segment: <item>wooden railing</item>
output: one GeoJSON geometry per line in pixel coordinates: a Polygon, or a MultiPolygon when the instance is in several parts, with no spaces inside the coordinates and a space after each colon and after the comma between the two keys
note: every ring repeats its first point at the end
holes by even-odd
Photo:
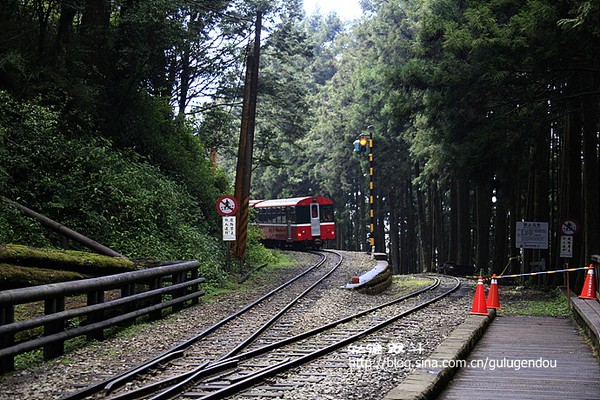
{"type": "Polygon", "coordinates": [[[186,301],[196,305],[199,297],[205,293],[199,290],[199,284],[205,280],[198,277],[198,261],[191,261],[166,266],[96,278],[17,289],[0,292],[0,373],[14,370],[14,356],[42,347],[45,360],[64,354],[64,344],[66,340],[85,335],[88,340],[102,340],[104,336],[104,329],[117,325],[122,326],[133,321],[140,316],[147,315],[153,320],[161,318],[163,309],[170,307],[174,312],[182,309],[186,301]],[[44,302],[44,315],[26,320],[15,321],[15,306],[33,303],[44,302]],[[65,299],[78,296],[87,296],[87,306],[65,310],[65,299]],[[17,333],[26,332],[43,326],[43,335],[29,334],[28,339],[16,340],[17,333]],[[116,290],[118,298],[105,301],[105,293],[116,290]]]}

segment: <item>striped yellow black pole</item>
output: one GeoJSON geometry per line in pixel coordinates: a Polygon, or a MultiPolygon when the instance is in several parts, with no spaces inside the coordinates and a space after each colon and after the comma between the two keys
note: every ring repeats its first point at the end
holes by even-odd
{"type": "Polygon", "coordinates": [[[374,234],[375,226],[374,201],[374,171],[373,148],[373,126],[368,126],[369,136],[369,176],[370,180],[369,182],[370,194],[369,199],[370,211],[370,248],[372,253],[376,252],[375,251],[375,232],[374,234]]]}

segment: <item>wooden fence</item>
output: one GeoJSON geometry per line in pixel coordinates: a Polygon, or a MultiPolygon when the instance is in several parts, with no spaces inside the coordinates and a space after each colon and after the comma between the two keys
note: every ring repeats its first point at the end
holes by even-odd
{"type": "Polygon", "coordinates": [[[10,290],[0,292],[0,373],[14,370],[14,356],[36,349],[43,348],[44,359],[50,359],[63,354],[66,340],[85,335],[88,340],[102,340],[104,336],[104,329],[117,325],[122,326],[133,321],[140,316],[147,315],[153,320],[161,318],[163,309],[170,307],[173,312],[181,310],[185,302],[198,303],[198,297],[204,294],[198,287],[205,279],[198,277],[198,261],[191,261],[166,266],[96,278],[10,290]],[[15,321],[15,307],[27,305],[37,302],[43,302],[45,315],[25,320],[15,321]],[[65,309],[65,299],[77,297],[87,296],[87,306],[69,309],[65,309]],[[32,329],[43,327],[43,335],[31,334],[32,329]],[[115,293],[117,298],[105,301],[106,292],[115,293]],[[18,333],[29,338],[17,340],[18,333]]]}

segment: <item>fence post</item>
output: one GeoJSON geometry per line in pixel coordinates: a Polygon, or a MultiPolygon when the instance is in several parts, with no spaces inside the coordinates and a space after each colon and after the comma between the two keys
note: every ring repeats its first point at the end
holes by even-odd
{"type": "MultiPolygon", "coordinates": [[[[48,315],[63,311],[65,308],[65,300],[64,296],[59,296],[57,297],[49,298],[45,300],[44,313],[48,315]]],[[[64,341],[61,340],[44,346],[43,351],[44,359],[48,360],[64,354],[64,341]]],[[[64,321],[55,321],[44,325],[44,336],[47,336],[64,331],[64,321]]]]}
{"type": "MultiPolygon", "coordinates": [[[[14,305],[10,304],[0,305],[0,325],[4,325],[9,324],[14,322],[14,305]]],[[[8,356],[0,358],[0,373],[10,372],[14,370],[14,356],[8,356]]],[[[11,347],[14,343],[14,334],[2,334],[0,337],[0,348],[6,348],[11,347]]]]}
{"type": "Polygon", "coordinates": [[[182,296],[189,296],[190,303],[194,296],[204,294],[198,288],[198,283],[188,284],[188,276],[197,276],[198,262],[193,261],[174,265],[98,278],[18,289],[0,291],[0,333],[0,364],[0,374],[14,370],[15,355],[33,350],[42,348],[44,359],[50,359],[64,354],[66,337],[72,337],[89,335],[95,338],[103,338],[104,329],[113,326],[127,326],[139,316],[151,314],[162,316],[162,309],[170,307],[172,311],[184,308],[182,296]],[[20,320],[15,324],[15,305],[32,303],[43,301],[45,315],[52,318],[33,318],[22,325],[20,320]],[[70,309],[65,311],[65,297],[76,295],[86,295],[89,309],[85,310],[70,309]],[[43,327],[43,336],[52,338],[47,340],[41,338],[19,341],[16,347],[15,343],[19,333],[39,327],[43,327]],[[162,299],[171,297],[175,299],[180,298],[181,303],[173,306],[171,302],[166,306],[161,307],[162,299]],[[115,289],[121,290],[122,298],[107,301],[110,291],[115,289]],[[136,295],[137,291],[145,292],[140,286],[152,286],[162,293],[142,293],[136,295]],[[174,284],[182,284],[179,288],[162,287],[170,275],[174,284]],[[158,305],[154,310],[147,303],[154,303],[158,305]],[[107,321],[109,317],[115,317],[116,321],[107,321]],[[135,294],[136,299],[125,299],[135,294]],[[77,323],[84,317],[86,322],[77,323]]]}
{"type": "MultiPolygon", "coordinates": [[[[135,294],[136,293],[135,288],[135,282],[130,282],[132,283],[128,283],[121,287],[121,298],[124,298],[135,294]]],[[[121,314],[125,314],[135,309],[135,304],[129,304],[127,305],[123,305],[121,310],[119,310],[120,315],[121,314]]],[[[125,322],[118,324],[118,326],[123,327],[127,327],[129,324],[125,322]]]]}
{"type": "MultiPolygon", "coordinates": [[[[149,284],[149,290],[153,291],[163,287],[162,286],[162,277],[158,277],[151,280],[149,284]]],[[[149,316],[150,320],[153,321],[161,319],[162,315],[162,310],[158,310],[150,313],[149,316]]],[[[155,295],[150,301],[152,305],[159,304],[162,302],[162,295],[155,295]]]]}
{"type": "MultiPolygon", "coordinates": [[[[172,283],[173,285],[181,283],[185,281],[185,278],[187,274],[187,272],[183,271],[185,272],[177,272],[172,275],[172,283]]],[[[173,293],[173,298],[181,297],[185,294],[185,290],[183,289],[179,289],[174,292],[173,293]]],[[[182,304],[184,303],[176,303],[178,304],[173,305],[172,310],[174,312],[178,312],[182,310],[184,305],[182,304]]]]}
{"type": "MultiPolygon", "coordinates": [[[[191,275],[190,280],[194,280],[198,278],[199,276],[198,268],[195,268],[190,271],[191,275]]],[[[196,292],[200,289],[198,284],[190,286],[190,291],[192,292],[196,292]]],[[[199,304],[199,300],[196,296],[191,302],[192,305],[196,305],[199,304]]]]}
{"type": "MultiPolygon", "coordinates": [[[[87,305],[89,306],[102,303],[105,301],[104,290],[95,290],[87,293],[87,305]]],[[[87,319],[86,323],[89,325],[104,320],[104,311],[97,311],[91,312],[87,315],[87,319]]],[[[101,341],[104,340],[104,333],[103,329],[96,330],[98,331],[91,332],[86,335],[87,340],[97,340],[101,341]]]]}

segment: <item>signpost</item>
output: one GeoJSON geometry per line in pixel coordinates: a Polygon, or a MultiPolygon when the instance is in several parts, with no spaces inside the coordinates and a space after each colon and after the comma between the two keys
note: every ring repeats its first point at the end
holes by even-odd
{"type": "Polygon", "coordinates": [[[516,224],[516,228],[515,243],[516,247],[521,249],[521,273],[523,274],[525,270],[525,266],[524,249],[535,249],[539,250],[544,249],[548,249],[548,241],[549,235],[548,222],[536,222],[518,221],[516,224]]]}
{"type": "Polygon", "coordinates": [[[573,256],[573,236],[561,236],[560,239],[560,258],[572,258],[573,256]]]}
{"type": "MultiPolygon", "coordinates": [[[[573,258],[573,254],[574,236],[579,232],[579,224],[574,218],[561,218],[559,225],[558,233],[560,237],[560,258],[573,258]]],[[[569,273],[565,271],[565,280],[567,292],[567,298],[570,306],[570,284],[569,273]]],[[[568,266],[567,260],[564,260],[564,264],[568,266]]]]}
{"type": "Polygon", "coordinates": [[[573,252],[574,236],[578,233],[579,229],[579,225],[577,221],[572,218],[562,218],[560,222],[559,230],[560,240],[560,258],[573,258],[573,252]]]}
{"type": "Polygon", "coordinates": [[[221,196],[216,203],[216,208],[218,213],[223,216],[231,216],[236,214],[238,209],[238,205],[236,199],[232,196],[221,196]]]}
{"type": "Polygon", "coordinates": [[[222,221],[223,222],[222,227],[223,237],[223,241],[230,242],[236,240],[236,216],[223,216],[222,221]]]}
{"type": "Polygon", "coordinates": [[[222,231],[223,239],[226,243],[227,251],[226,257],[227,261],[227,268],[230,269],[231,265],[231,243],[236,241],[236,214],[238,210],[238,204],[235,198],[231,196],[222,196],[217,201],[215,206],[217,211],[222,217],[222,231]]]}
{"type": "Polygon", "coordinates": [[[578,233],[579,229],[579,225],[577,221],[575,219],[571,218],[563,218],[560,222],[560,235],[563,236],[572,236],[578,233]]]}
{"type": "Polygon", "coordinates": [[[573,252],[574,236],[578,233],[579,229],[579,223],[575,219],[571,218],[562,218],[559,225],[560,247],[560,258],[573,258],[573,252]]]}
{"type": "Polygon", "coordinates": [[[516,247],[523,249],[548,249],[548,222],[532,222],[518,221],[516,224],[516,247]]]}

